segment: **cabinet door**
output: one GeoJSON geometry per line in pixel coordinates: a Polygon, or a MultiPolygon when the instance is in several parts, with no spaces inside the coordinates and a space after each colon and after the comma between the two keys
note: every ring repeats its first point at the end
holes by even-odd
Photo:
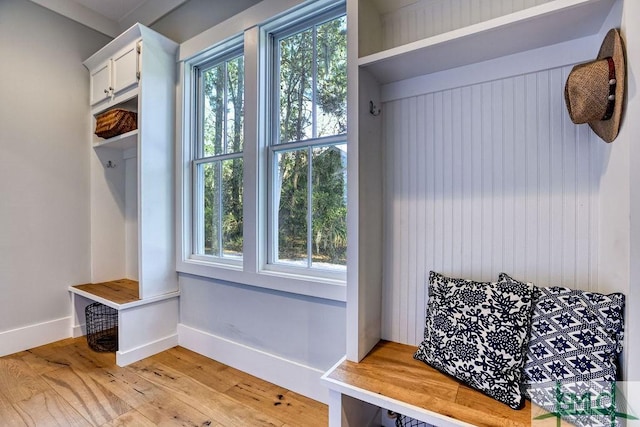
{"type": "Polygon", "coordinates": [[[110,97],[111,95],[111,60],[109,60],[90,72],[90,104],[94,105],[110,97]]]}
{"type": "Polygon", "coordinates": [[[113,91],[115,95],[138,84],[138,65],[139,57],[136,43],[133,43],[113,57],[113,91]]]}

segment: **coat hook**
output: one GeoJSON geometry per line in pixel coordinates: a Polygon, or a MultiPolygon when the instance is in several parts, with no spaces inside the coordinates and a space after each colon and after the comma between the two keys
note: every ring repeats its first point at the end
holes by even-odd
{"type": "Polygon", "coordinates": [[[380,108],[377,107],[372,100],[370,100],[369,107],[370,107],[369,110],[370,114],[374,116],[379,116],[381,112],[380,108]]]}
{"type": "Polygon", "coordinates": [[[110,160],[105,164],[106,168],[116,168],[116,164],[114,163],[110,160]]]}

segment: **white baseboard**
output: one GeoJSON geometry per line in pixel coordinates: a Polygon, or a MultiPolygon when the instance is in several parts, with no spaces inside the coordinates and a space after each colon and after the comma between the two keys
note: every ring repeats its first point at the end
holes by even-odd
{"type": "Polygon", "coordinates": [[[125,366],[169,349],[178,345],[178,334],[174,334],[169,336],[126,351],[116,351],[116,364],[119,366],[125,366]]]}
{"type": "Polygon", "coordinates": [[[75,338],[86,335],[86,324],[76,326],[72,326],[71,335],[74,339],[75,338]]]}
{"type": "Polygon", "coordinates": [[[178,324],[179,345],[183,347],[230,366],[315,400],[328,404],[329,400],[328,389],[322,384],[320,379],[324,372],[320,370],[238,343],[229,340],[182,324],[178,324]]]}
{"type": "Polygon", "coordinates": [[[0,356],[4,356],[47,344],[67,338],[71,336],[71,317],[65,317],[59,319],[2,332],[0,332],[0,356]]]}

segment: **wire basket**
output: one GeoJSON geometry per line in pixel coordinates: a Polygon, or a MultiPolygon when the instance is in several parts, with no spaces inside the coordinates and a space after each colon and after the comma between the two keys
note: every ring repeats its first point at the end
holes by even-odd
{"type": "Polygon", "coordinates": [[[88,344],[91,349],[98,352],[114,352],[118,350],[118,311],[101,303],[96,302],[89,305],[85,308],[86,322],[86,335],[88,344]]]}
{"type": "Polygon", "coordinates": [[[401,414],[397,414],[395,422],[396,427],[432,427],[431,425],[426,423],[422,421],[417,420],[401,414]]]}

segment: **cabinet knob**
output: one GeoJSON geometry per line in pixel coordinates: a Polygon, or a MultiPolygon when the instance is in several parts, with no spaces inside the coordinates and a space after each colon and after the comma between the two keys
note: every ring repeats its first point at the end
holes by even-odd
{"type": "Polygon", "coordinates": [[[108,89],[104,89],[104,93],[108,95],[109,94],[109,90],[108,89]]]}

